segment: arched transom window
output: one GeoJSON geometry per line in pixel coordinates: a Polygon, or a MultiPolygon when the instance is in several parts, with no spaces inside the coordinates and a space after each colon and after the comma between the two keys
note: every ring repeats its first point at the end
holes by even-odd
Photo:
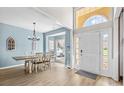
{"type": "Polygon", "coordinates": [[[13,38],[11,37],[10,36],[7,40],[7,50],[14,50],[15,48],[15,42],[13,38]]]}
{"type": "Polygon", "coordinates": [[[111,21],[113,17],[112,14],[113,14],[112,9],[114,8],[108,7],[81,7],[83,8],[79,8],[75,9],[76,13],[75,11],[75,25],[76,29],[81,29],[81,28],[86,26],[90,26],[94,24],[98,24],[107,21],[105,20],[110,21],[111,21]]]}
{"type": "Polygon", "coordinates": [[[90,26],[101,23],[106,22],[107,22],[107,20],[104,16],[100,15],[96,15],[94,16],[93,16],[87,19],[84,24],[83,27],[86,27],[90,26]]]}

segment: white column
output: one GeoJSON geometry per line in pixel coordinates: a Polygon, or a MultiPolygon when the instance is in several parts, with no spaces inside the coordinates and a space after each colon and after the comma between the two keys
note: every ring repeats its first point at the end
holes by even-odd
{"type": "Polygon", "coordinates": [[[70,52],[71,60],[70,58],[71,65],[72,70],[74,67],[75,62],[74,49],[74,35],[73,30],[71,30],[70,37],[70,52]]]}
{"type": "Polygon", "coordinates": [[[72,18],[73,22],[73,30],[72,28],[70,38],[71,44],[70,42],[71,46],[70,44],[71,48],[70,46],[71,50],[71,61],[70,59],[71,63],[71,68],[73,69],[75,66],[75,53],[74,40],[74,32],[76,28],[76,10],[73,8],[72,12],[73,10],[73,20],[72,18]]]}
{"type": "Polygon", "coordinates": [[[123,86],[124,84],[124,8],[123,10],[123,19],[122,23],[123,27],[122,29],[123,31],[123,64],[122,62],[123,66],[123,86]]]}
{"type": "Polygon", "coordinates": [[[119,67],[119,63],[118,58],[119,54],[118,53],[118,47],[119,49],[118,44],[118,18],[114,18],[113,23],[114,21],[113,28],[113,79],[117,81],[119,80],[119,69],[118,71],[119,67]]]}

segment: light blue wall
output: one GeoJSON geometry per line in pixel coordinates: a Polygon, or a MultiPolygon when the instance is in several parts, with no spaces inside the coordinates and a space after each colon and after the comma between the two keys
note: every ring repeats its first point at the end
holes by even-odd
{"type": "MultiPolygon", "coordinates": [[[[9,25],[1,23],[0,24],[0,67],[4,67],[16,65],[20,64],[24,64],[24,62],[20,61],[16,61],[11,57],[18,56],[19,56],[27,54],[31,54],[31,45],[32,45],[31,41],[27,39],[28,36],[32,36],[32,31],[30,30],[25,29],[9,25]],[[15,39],[16,47],[15,47],[16,49],[11,51],[7,50],[6,45],[6,41],[9,36],[10,38],[10,36],[15,39]]],[[[38,41],[37,46],[37,50],[42,52],[43,50],[43,34],[38,32],[35,34],[40,37],[40,41],[38,41]]]]}
{"type": "Polygon", "coordinates": [[[43,53],[47,52],[46,51],[46,35],[47,34],[43,33],[43,53]]]}
{"type": "Polygon", "coordinates": [[[45,44],[44,42],[44,48],[45,50],[43,51],[47,51],[48,47],[47,44],[48,46],[47,42],[48,42],[46,38],[47,36],[59,33],[64,32],[65,32],[65,66],[71,66],[71,59],[70,61],[71,57],[71,56],[70,52],[71,54],[70,48],[70,44],[71,46],[70,41],[70,30],[66,28],[62,27],[64,28],[55,29],[57,30],[50,31],[44,34],[45,39],[44,40],[45,44]]]}

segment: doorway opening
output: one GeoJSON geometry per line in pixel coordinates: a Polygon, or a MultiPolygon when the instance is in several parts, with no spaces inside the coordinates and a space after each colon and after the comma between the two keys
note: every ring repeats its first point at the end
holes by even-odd
{"type": "Polygon", "coordinates": [[[61,32],[63,33],[59,33],[51,35],[48,36],[48,50],[46,51],[51,52],[52,52],[54,56],[54,60],[53,61],[57,63],[60,63],[65,64],[65,32],[61,32]]]}
{"type": "Polygon", "coordinates": [[[55,48],[56,54],[56,62],[63,63],[64,63],[64,58],[65,60],[64,56],[65,58],[65,42],[64,38],[60,38],[62,39],[56,39],[55,43],[56,41],[56,50],[55,48]]]}
{"type": "Polygon", "coordinates": [[[75,68],[78,69],[86,71],[92,73],[109,77],[112,77],[112,31],[111,22],[106,22],[108,23],[96,25],[91,27],[82,28],[82,29],[75,33],[75,68]]]}

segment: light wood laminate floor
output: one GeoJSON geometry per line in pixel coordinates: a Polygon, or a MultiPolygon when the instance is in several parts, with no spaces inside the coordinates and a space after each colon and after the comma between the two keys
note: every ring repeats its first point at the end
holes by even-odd
{"type": "Polygon", "coordinates": [[[110,78],[99,76],[98,76],[96,80],[91,79],[86,77],[81,76],[77,74],[75,74],[75,70],[70,69],[66,68],[64,68],[63,64],[57,63],[53,63],[52,66],[51,70],[49,69],[45,70],[47,71],[41,71],[43,72],[39,71],[38,73],[34,73],[30,74],[24,72],[24,68],[23,66],[17,67],[6,69],[1,69],[0,72],[0,85],[3,86],[84,86],[82,85],[89,86],[93,86],[97,85],[98,86],[107,86],[105,85],[109,86],[109,85],[111,86],[122,85],[122,82],[117,82],[113,80],[110,78]]]}

